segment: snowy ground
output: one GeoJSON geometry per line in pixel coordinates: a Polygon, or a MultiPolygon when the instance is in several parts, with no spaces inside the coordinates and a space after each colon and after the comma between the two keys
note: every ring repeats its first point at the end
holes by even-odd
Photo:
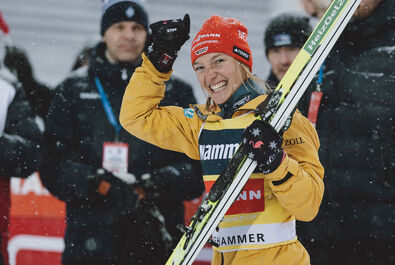
{"type": "MultiPolygon", "coordinates": [[[[101,0],[8,0],[2,2],[0,8],[11,29],[10,35],[14,43],[19,45],[26,49],[33,64],[36,76],[40,80],[54,86],[67,75],[78,52],[85,43],[92,43],[100,39],[99,33],[99,25],[101,9],[101,0]]],[[[183,17],[184,13],[189,13],[191,17],[191,38],[196,34],[205,19],[214,14],[230,17],[235,17],[241,20],[249,29],[249,40],[254,60],[254,67],[253,72],[264,79],[268,72],[268,66],[263,49],[263,31],[269,19],[278,13],[291,11],[302,12],[299,0],[246,0],[242,1],[226,0],[146,0],[147,7],[151,22],[163,19],[183,17]]],[[[205,97],[200,88],[190,65],[189,51],[191,42],[190,39],[183,47],[174,67],[175,73],[192,84],[199,102],[203,102],[205,97]]],[[[0,50],[1,59],[3,52],[3,46],[0,50]]],[[[0,46],[5,44],[1,39],[0,46]]]]}

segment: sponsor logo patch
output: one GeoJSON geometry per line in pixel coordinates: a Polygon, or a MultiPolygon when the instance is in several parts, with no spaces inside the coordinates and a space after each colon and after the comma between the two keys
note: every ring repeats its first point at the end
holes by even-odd
{"type": "Polygon", "coordinates": [[[166,33],[176,32],[177,30],[177,28],[170,28],[166,30],[168,32],[166,33]]]}
{"type": "Polygon", "coordinates": [[[166,66],[171,64],[174,60],[174,59],[171,55],[167,53],[163,53],[161,59],[161,61],[160,61],[162,65],[166,66]]]}
{"type": "Polygon", "coordinates": [[[250,54],[243,50],[235,46],[233,48],[233,53],[234,53],[240,56],[248,61],[250,56],[250,54]]]}
{"type": "Polygon", "coordinates": [[[234,103],[233,107],[235,108],[239,108],[239,107],[244,105],[246,103],[250,101],[250,95],[248,95],[241,98],[241,99],[234,103]]]}
{"type": "Polygon", "coordinates": [[[239,147],[239,143],[233,143],[229,144],[217,144],[213,145],[211,144],[203,145],[199,145],[200,151],[200,156],[201,160],[209,160],[226,159],[230,159],[239,147]]]}
{"type": "Polygon", "coordinates": [[[288,139],[284,139],[284,146],[296,145],[305,143],[302,138],[303,137],[296,137],[298,138],[288,139]]]}
{"type": "Polygon", "coordinates": [[[201,39],[208,38],[220,38],[221,34],[219,33],[211,33],[207,34],[202,34],[198,35],[194,41],[193,40],[193,44],[200,41],[201,39]]]}
{"type": "Polygon", "coordinates": [[[194,110],[192,108],[188,108],[183,110],[184,114],[185,117],[189,118],[193,118],[194,114],[194,110]]]}
{"type": "MultiPolygon", "coordinates": [[[[265,206],[264,179],[249,179],[237,198],[230,208],[227,211],[226,215],[230,215],[248,213],[260,212],[265,210],[265,206]]],[[[207,193],[211,188],[215,181],[204,181],[207,193]]]]}
{"type": "Polygon", "coordinates": [[[246,244],[254,244],[265,243],[264,234],[262,233],[250,233],[248,234],[241,234],[228,236],[220,237],[213,236],[213,240],[218,243],[221,247],[224,246],[228,246],[246,244]]]}
{"type": "Polygon", "coordinates": [[[238,37],[243,40],[247,42],[247,33],[243,31],[239,30],[238,31],[238,37]]]}
{"type": "Polygon", "coordinates": [[[208,51],[208,46],[204,47],[195,51],[195,54],[198,55],[205,53],[208,51]]]}

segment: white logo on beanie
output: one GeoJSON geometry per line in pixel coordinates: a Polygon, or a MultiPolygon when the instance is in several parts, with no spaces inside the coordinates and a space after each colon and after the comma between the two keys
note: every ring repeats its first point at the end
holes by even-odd
{"type": "Polygon", "coordinates": [[[131,7],[130,7],[125,11],[125,15],[129,18],[133,17],[134,13],[135,15],[135,10],[131,7]]]}
{"type": "Polygon", "coordinates": [[[285,33],[281,33],[273,36],[273,46],[278,47],[278,46],[282,46],[291,45],[292,43],[292,39],[290,34],[285,33]]]}
{"type": "Polygon", "coordinates": [[[241,39],[245,41],[245,42],[249,41],[247,39],[247,33],[240,30],[238,30],[238,35],[239,39],[241,39]]]}
{"type": "Polygon", "coordinates": [[[145,0],[103,0],[102,3],[102,11],[103,13],[111,6],[121,2],[131,2],[135,3],[139,5],[144,9],[146,9],[145,0]]]}
{"type": "Polygon", "coordinates": [[[221,34],[219,33],[209,33],[205,34],[202,34],[198,35],[194,41],[192,42],[194,43],[198,42],[203,38],[220,38],[221,36],[221,34]]]}

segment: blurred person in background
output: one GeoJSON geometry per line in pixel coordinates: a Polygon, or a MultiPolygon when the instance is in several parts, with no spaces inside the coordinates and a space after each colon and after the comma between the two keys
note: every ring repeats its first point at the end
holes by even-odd
{"type": "Polygon", "coordinates": [[[271,71],[269,76],[266,81],[270,86],[275,88],[283,77],[308,38],[312,31],[312,27],[309,23],[309,17],[297,14],[285,13],[277,16],[270,20],[268,25],[265,30],[264,35],[264,46],[266,55],[271,67],[271,71]]]}
{"type": "Polygon", "coordinates": [[[330,4],[331,4],[332,0],[300,0],[303,7],[305,11],[313,17],[319,19],[323,16],[330,4]]]}
{"type": "Polygon", "coordinates": [[[8,232],[10,205],[10,177],[17,177],[25,178],[38,169],[39,160],[41,155],[42,135],[38,125],[35,121],[35,116],[24,96],[24,92],[20,87],[16,87],[0,76],[0,251],[0,264],[9,265],[8,260],[7,245],[9,236],[8,232]]]}
{"type": "Polygon", "coordinates": [[[35,77],[33,72],[33,68],[27,55],[26,51],[19,47],[14,45],[8,45],[5,47],[6,51],[3,61],[4,65],[16,76],[18,81],[22,87],[25,92],[26,98],[28,101],[35,114],[44,119],[49,107],[50,101],[53,96],[53,93],[50,87],[47,85],[38,81],[35,77]]]}
{"type": "MultiPolygon", "coordinates": [[[[0,69],[0,265],[9,265],[9,259],[7,250],[9,235],[8,229],[9,225],[10,203],[10,177],[17,177],[26,178],[35,171],[38,167],[41,154],[42,136],[39,126],[36,122],[34,113],[25,98],[25,92],[17,82],[17,78],[10,73],[5,67],[1,66],[0,69]]],[[[4,20],[0,11],[0,29],[5,34],[7,43],[9,29],[8,25],[4,20]]]]}
{"type": "Polygon", "coordinates": [[[3,76],[7,72],[12,72],[12,82],[14,86],[21,87],[24,91],[25,98],[29,103],[36,116],[36,119],[42,131],[44,130],[44,125],[43,120],[48,110],[49,104],[52,97],[52,92],[49,86],[37,81],[33,73],[33,68],[25,50],[13,44],[13,42],[10,36],[10,29],[0,11],[0,28],[3,32],[5,36],[5,54],[3,60],[4,67],[1,69],[3,76]]]}
{"type": "MultiPolygon", "coordinates": [[[[391,264],[395,262],[395,187],[395,125],[394,121],[395,113],[395,74],[395,0],[363,0],[324,64],[324,70],[321,88],[322,98],[320,102],[316,127],[320,137],[321,145],[320,155],[326,170],[326,188],[323,207],[328,224],[321,229],[328,229],[329,259],[325,264],[391,264]]],[[[299,106],[302,112],[310,114],[313,94],[318,91],[310,86],[305,95],[304,105],[299,106]]],[[[304,0],[312,7],[305,10],[315,16],[322,14],[322,1],[304,0]]]]}
{"type": "MultiPolygon", "coordinates": [[[[277,16],[270,20],[268,25],[264,33],[264,46],[267,57],[271,67],[271,72],[267,80],[268,84],[273,87],[276,87],[294,60],[313,30],[310,24],[310,18],[305,15],[293,13],[285,13],[277,16]]],[[[311,264],[327,264],[328,257],[327,254],[328,245],[327,241],[328,237],[327,232],[327,221],[323,212],[323,205],[326,201],[323,201],[319,212],[313,221],[309,222],[297,222],[296,226],[298,234],[298,238],[308,251],[311,264]]],[[[312,82],[311,86],[316,86],[315,82],[312,82]]],[[[321,147],[318,153],[321,153],[321,147]]],[[[326,178],[323,179],[325,183],[326,178]]]]}
{"type": "MultiPolygon", "coordinates": [[[[120,126],[118,119],[123,94],[132,74],[142,61],[141,55],[144,49],[148,35],[148,14],[139,1],[112,0],[103,2],[103,11],[101,19],[101,30],[102,40],[92,52],[88,67],[83,67],[73,72],[56,88],[46,121],[47,130],[45,134],[47,147],[46,159],[41,168],[43,182],[50,192],[60,199],[66,202],[66,220],[65,247],[62,257],[62,263],[67,265],[86,264],[163,264],[181,235],[175,225],[183,222],[183,201],[195,198],[201,195],[203,188],[200,165],[180,153],[167,151],[139,140],[128,133],[120,126]]],[[[194,98],[191,86],[175,78],[168,82],[167,94],[160,105],[175,104],[185,107],[194,98]]]]}

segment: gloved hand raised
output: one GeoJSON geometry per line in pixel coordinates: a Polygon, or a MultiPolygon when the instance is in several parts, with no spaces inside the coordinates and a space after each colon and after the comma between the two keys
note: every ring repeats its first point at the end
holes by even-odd
{"type": "Polygon", "coordinates": [[[186,14],[183,19],[179,19],[167,20],[157,22],[150,25],[151,31],[152,31],[148,41],[149,43],[148,49],[146,53],[148,58],[158,71],[165,73],[169,72],[172,68],[172,66],[182,45],[189,39],[190,25],[190,19],[188,14],[186,14]]]}
{"type": "Polygon", "coordinates": [[[22,48],[15,46],[6,46],[5,49],[6,52],[3,61],[4,65],[14,74],[15,74],[19,82],[20,82],[25,85],[27,80],[25,79],[30,79],[32,76],[32,67],[30,62],[26,53],[22,48]]]}
{"type": "Polygon", "coordinates": [[[248,157],[258,162],[258,169],[265,174],[268,174],[276,170],[281,163],[283,159],[284,152],[282,148],[282,138],[274,129],[270,124],[261,120],[256,120],[246,128],[242,135],[242,140],[246,147],[248,153],[248,157]]]}
{"type": "Polygon", "coordinates": [[[94,175],[90,176],[92,183],[91,187],[93,194],[102,199],[103,199],[104,203],[109,205],[109,207],[114,207],[118,208],[122,212],[129,212],[134,210],[137,208],[138,200],[133,184],[137,181],[133,174],[127,173],[112,173],[102,168],[99,168],[94,175]]]}

